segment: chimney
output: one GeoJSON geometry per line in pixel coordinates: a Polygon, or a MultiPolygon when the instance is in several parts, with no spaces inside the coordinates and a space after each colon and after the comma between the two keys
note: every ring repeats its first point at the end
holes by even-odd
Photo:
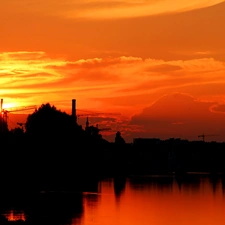
{"type": "Polygon", "coordinates": [[[74,99],[72,99],[72,117],[73,117],[75,122],[77,123],[76,109],[76,100],[74,99]]]}

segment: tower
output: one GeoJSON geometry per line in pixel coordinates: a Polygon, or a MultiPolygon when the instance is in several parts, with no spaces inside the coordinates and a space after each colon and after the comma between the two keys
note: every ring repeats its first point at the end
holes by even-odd
{"type": "Polygon", "coordinates": [[[86,129],[90,128],[89,127],[89,123],[88,118],[87,116],[86,125],[86,129]]]}
{"type": "Polygon", "coordinates": [[[76,109],[76,99],[72,99],[72,117],[74,122],[77,123],[76,109]]]}

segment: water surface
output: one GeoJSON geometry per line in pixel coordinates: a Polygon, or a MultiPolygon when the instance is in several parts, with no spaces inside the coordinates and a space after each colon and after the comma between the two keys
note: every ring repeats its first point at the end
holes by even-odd
{"type": "Polygon", "coordinates": [[[99,181],[93,190],[83,192],[65,193],[42,193],[38,198],[38,203],[33,204],[29,203],[24,209],[19,211],[14,207],[3,210],[2,214],[10,220],[15,220],[19,219],[27,221],[31,224],[38,224],[85,225],[147,225],[151,224],[162,225],[197,225],[201,224],[208,225],[225,225],[225,181],[220,177],[211,177],[204,175],[199,176],[195,174],[184,178],[176,178],[173,176],[150,176],[110,179],[99,181]]]}

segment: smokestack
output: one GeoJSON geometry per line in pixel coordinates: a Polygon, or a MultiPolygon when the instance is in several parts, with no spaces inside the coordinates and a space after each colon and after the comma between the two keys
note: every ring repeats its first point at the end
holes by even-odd
{"type": "Polygon", "coordinates": [[[76,109],[76,100],[74,99],[72,99],[72,117],[73,117],[75,122],[77,122],[76,109]]]}

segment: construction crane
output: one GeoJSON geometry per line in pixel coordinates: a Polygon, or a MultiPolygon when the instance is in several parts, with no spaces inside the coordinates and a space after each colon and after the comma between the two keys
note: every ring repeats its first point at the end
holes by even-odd
{"type": "MultiPolygon", "coordinates": [[[[17,112],[27,110],[36,109],[37,107],[36,105],[24,106],[17,107],[5,108],[4,110],[3,105],[3,99],[1,99],[1,118],[4,123],[8,126],[8,113],[15,112],[17,112]]],[[[2,127],[3,129],[3,124],[2,127]]]]}
{"type": "Polygon", "coordinates": [[[218,136],[220,135],[215,135],[211,134],[213,135],[209,135],[201,134],[203,135],[198,135],[198,137],[201,137],[203,142],[205,141],[205,137],[208,136],[206,137],[213,136],[218,136]]]}
{"type": "Polygon", "coordinates": [[[15,112],[28,110],[35,109],[36,109],[36,105],[31,105],[33,106],[24,106],[13,108],[2,109],[3,122],[4,121],[5,121],[7,125],[8,112],[9,113],[15,112]]]}

